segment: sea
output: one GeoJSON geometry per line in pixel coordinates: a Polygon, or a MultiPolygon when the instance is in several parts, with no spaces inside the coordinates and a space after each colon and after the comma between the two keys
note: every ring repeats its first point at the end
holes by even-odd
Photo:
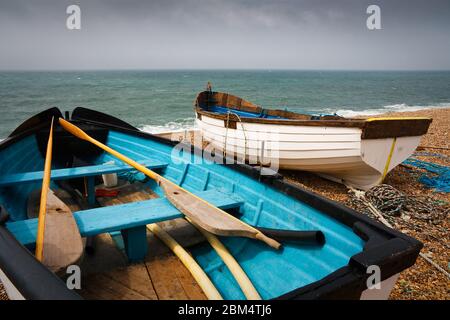
{"type": "Polygon", "coordinates": [[[6,138],[20,123],[37,113],[51,107],[58,107],[61,111],[72,110],[76,107],[81,106],[104,112],[120,118],[144,131],[156,133],[178,130],[187,130],[195,127],[193,105],[196,94],[205,89],[207,82],[212,82],[213,90],[227,92],[241,97],[266,108],[275,108],[311,114],[336,114],[344,116],[374,115],[392,111],[414,111],[423,109],[450,107],[450,71],[354,71],[248,70],[132,70],[126,71],[30,71],[0,72],[0,139],[6,138]]]}

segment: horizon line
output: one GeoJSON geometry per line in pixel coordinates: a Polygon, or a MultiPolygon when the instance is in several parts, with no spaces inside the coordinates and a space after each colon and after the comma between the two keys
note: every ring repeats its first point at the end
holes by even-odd
{"type": "Polygon", "coordinates": [[[304,68],[116,68],[118,69],[94,68],[80,69],[0,69],[0,72],[107,72],[130,71],[203,71],[264,71],[268,72],[277,71],[305,71],[328,72],[450,72],[450,69],[330,69],[310,68],[312,69],[304,68]]]}

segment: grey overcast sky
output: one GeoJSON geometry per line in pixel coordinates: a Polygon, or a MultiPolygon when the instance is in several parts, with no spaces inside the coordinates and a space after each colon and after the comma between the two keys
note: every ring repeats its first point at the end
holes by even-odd
{"type": "Polygon", "coordinates": [[[0,70],[117,69],[289,69],[415,69],[450,70],[450,0],[253,0],[81,0],[77,1],[57,0],[0,0],[0,70]],[[366,26],[366,9],[371,4],[380,5],[382,30],[369,31],[366,26]],[[81,30],[67,30],[66,25],[66,7],[77,3],[81,8],[81,30]]]}

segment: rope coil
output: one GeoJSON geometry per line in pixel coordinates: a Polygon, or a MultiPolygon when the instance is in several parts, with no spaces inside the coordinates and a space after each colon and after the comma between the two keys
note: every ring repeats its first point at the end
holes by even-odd
{"type": "MultiPolygon", "coordinates": [[[[350,194],[350,205],[359,211],[375,217],[386,226],[394,229],[395,218],[402,217],[403,213],[420,220],[435,224],[439,224],[442,219],[447,219],[450,209],[448,203],[439,202],[429,197],[421,197],[407,196],[390,185],[382,184],[372,188],[366,192],[360,191],[349,186],[350,194]]],[[[444,269],[425,254],[420,251],[419,255],[434,267],[450,279],[450,274],[444,269]]],[[[405,221],[404,222],[409,225],[414,225],[405,221]]]]}
{"type": "Polygon", "coordinates": [[[386,184],[382,184],[372,188],[365,193],[351,188],[352,193],[349,201],[351,205],[359,211],[374,214],[369,210],[368,201],[388,220],[393,221],[393,218],[400,217],[404,214],[408,215],[420,220],[430,222],[436,224],[443,219],[446,219],[450,210],[447,204],[441,202],[429,197],[421,196],[408,196],[391,186],[386,184]]]}

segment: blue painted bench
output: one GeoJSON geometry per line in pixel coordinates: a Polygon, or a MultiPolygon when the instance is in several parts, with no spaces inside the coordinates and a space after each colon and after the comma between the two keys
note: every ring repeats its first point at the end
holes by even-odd
{"type": "MultiPolygon", "coordinates": [[[[60,180],[84,177],[95,176],[103,174],[116,173],[130,171],[135,169],[128,165],[124,164],[102,164],[98,165],[59,169],[52,169],[51,174],[51,180],[60,180]]],[[[34,172],[29,172],[17,173],[0,176],[0,187],[31,182],[42,181],[43,177],[43,171],[36,171],[34,172]]],[[[144,160],[138,162],[149,169],[158,169],[166,167],[169,164],[156,160],[144,160]]]]}
{"type": "MultiPolygon", "coordinates": [[[[144,259],[147,253],[146,225],[152,223],[183,217],[183,214],[178,211],[166,198],[158,198],[149,200],[92,209],[74,212],[74,217],[78,225],[80,232],[83,237],[91,236],[103,233],[120,231],[124,241],[125,251],[130,261],[138,261],[144,259]]],[[[14,235],[19,242],[26,246],[31,246],[35,244],[37,225],[37,218],[7,223],[7,227],[14,235]]],[[[209,190],[193,193],[223,210],[237,208],[244,204],[242,200],[234,198],[222,192],[215,190],[209,190]]]]}
{"type": "MultiPolygon", "coordinates": [[[[136,170],[129,165],[120,163],[121,164],[104,164],[71,168],[57,169],[52,169],[51,174],[51,180],[64,180],[83,177],[87,177],[88,201],[90,205],[95,205],[95,186],[94,177],[102,174],[119,173],[136,170]]],[[[0,176],[0,187],[2,187],[33,182],[42,181],[43,177],[43,171],[37,171],[33,172],[27,172],[17,173],[0,176]]],[[[168,164],[157,160],[150,160],[146,160],[138,161],[139,163],[152,170],[165,168],[168,164]]]]}

